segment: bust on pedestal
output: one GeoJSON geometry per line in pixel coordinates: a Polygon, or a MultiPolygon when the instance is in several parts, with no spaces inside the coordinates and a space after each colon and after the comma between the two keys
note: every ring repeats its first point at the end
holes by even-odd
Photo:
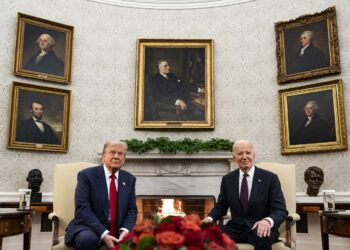
{"type": "Polygon", "coordinates": [[[40,191],[40,187],[43,181],[43,179],[41,171],[38,169],[33,169],[28,172],[27,180],[28,184],[28,188],[32,190],[31,195],[31,202],[41,202],[42,198],[42,194],[40,191]]]}
{"type": "Polygon", "coordinates": [[[304,179],[308,186],[307,185],[307,190],[306,194],[310,196],[317,196],[320,188],[323,183],[324,179],[324,174],[322,169],[316,166],[312,166],[305,170],[304,175],[304,179]]]}

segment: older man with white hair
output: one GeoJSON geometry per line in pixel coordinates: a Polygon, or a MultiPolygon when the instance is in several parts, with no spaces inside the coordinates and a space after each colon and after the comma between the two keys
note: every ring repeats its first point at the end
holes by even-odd
{"type": "Polygon", "coordinates": [[[37,53],[33,57],[32,56],[22,69],[48,74],[56,75],[60,76],[64,76],[64,64],[62,60],[56,56],[55,52],[51,49],[55,46],[55,40],[51,35],[47,34],[41,34],[36,41],[38,45],[39,49],[37,53]]]}
{"type": "Polygon", "coordinates": [[[259,168],[255,166],[255,153],[253,144],[246,140],[238,140],[233,147],[233,159],[239,168],[224,176],[222,179],[219,197],[215,206],[203,221],[205,223],[219,220],[225,215],[229,208],[231,213],[231,219],[227,224],[222,226],[223,232],[227,234],[237,243],[249,243],[254,245],[255,249],[264,250],[271,250],[271,244],[277,242],[279,237],[278,228],[284,222],[287,217],[287,212],[284,197],[281,188],[280,182],[277,175],[273,173],[259,168]]]}

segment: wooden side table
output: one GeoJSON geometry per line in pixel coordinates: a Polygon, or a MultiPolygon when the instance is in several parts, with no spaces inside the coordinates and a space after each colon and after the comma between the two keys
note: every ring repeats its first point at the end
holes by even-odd
{"type": "Polygon", "coordinates": [[[30,250],[31,240],[32,216],[32,211],[17,211],[17,209],[9,208],[0,208],[0,250],[2,250],[2,240],[4,237],[15,236],[13,235],[23,234],[23,250],[30,250]]]}
{"type": "Polygon", "coordinates": [[[329,213],[322,211],[319,212],[320,218],[321,231],[322,247],[323,250],[329,250],[329,234],[345,237],[350,238],[350,210],[345,210],[343,211],[339,211],[336,213],[329,213]]]}

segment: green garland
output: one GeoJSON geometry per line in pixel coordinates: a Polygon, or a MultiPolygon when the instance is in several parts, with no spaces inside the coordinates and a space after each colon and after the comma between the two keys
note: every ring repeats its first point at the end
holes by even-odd
{"type": "Polygon", "coordinates": [[[128,151],[136,153],[143,153],[148,152],[152,150],[157,149],[162,153],[175,153],[179,151],[187,153],[195,153],[201,151],[231,151],[233,143],[232,141],[225,139],[220,139],[216,138],[204,141],[198,139],[194,139],[186,138],[179,140],[171,140],[166,137],[161,137],[153,139],[149,138],[145,141],[140,140],[136,139],[122,140],[127,143],[128,147],[128,151]]]}

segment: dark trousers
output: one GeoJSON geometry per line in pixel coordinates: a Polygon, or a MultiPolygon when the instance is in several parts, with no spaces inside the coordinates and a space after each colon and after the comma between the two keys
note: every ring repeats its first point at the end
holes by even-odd
{"type": "Polygon", "coordinates": [[[279,234],[272,230],[271,229],[271,233],[269,237],[261,237],[261,238],[257,236],[257,230],[252,230],[247,226],[246,226],[240,230],[235,230],[229,225],[222,225],[220,226],[222,230],[222,231],[228,235],[237,243],[246,243],[254,245],[255,249],[256,250],[270,250],[272,249],[271,245],[276,242],[278,241],[278,235],[279,234]]]}
{"type": "Polygon", "coordinates": [[[68,245],[73,247],[77,250],[99,250],[102,243],[96,233],[91,230],[87,229],[85,230],[83,230],[76,234],[74,238],[68,243],[68,245]]]}

